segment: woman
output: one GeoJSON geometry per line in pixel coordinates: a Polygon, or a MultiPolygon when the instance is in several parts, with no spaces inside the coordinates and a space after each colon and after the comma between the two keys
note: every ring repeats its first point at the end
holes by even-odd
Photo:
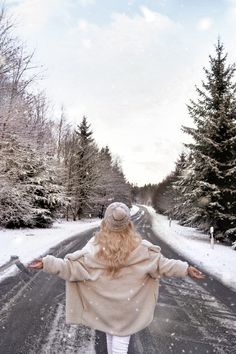
{"type": "Polygon", "coordinates": [[[183,277],[189,275],[193,278],[200,279],[205,277],[200,271],[183,261],[165,258],[161,253],[160,247],[152,244],[146,240],[142,240],[135,230],[130,215],[130,210],[124,203],[111,203],[107,208],[98,233],[87,244],[83,249],[67,255],[63,260],[50,255],[32,262],[29,266],[30,268],[41,269],[48,273],[54,274],[66,280],[66,322],[72,324],[81,323],[85,325],[102,331],[106,333],[108,354],[121,353],[127,353],[131,334],[138,332],[150,324],[152,320],[158,296],[159,278],[163,276],[183,277]]]}

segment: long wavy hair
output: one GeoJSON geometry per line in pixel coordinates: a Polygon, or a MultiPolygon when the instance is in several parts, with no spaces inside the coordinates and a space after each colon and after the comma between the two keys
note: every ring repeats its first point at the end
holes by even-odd
{"type": "Polygon", "coordinates": [[[105,262],[107,266],[107,274],[114,277],[119,273],[120,269],[124,266],[127,259],[129,255],[141,242],[141,237],[136,231],[131,220],[128,225],[124,230],[120,231],[111,231],[107,226],[103,219],[99,232],[95,236],[95,242],[99,245],[99,249],[96,255],[97,258],[105,262]]]}

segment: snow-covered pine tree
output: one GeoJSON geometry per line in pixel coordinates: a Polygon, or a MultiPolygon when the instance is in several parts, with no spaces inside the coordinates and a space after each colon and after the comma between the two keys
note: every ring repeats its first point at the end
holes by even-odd
{"type": "MultiPolygon", "coordinates": [[[[191,180],[191,194],[188,192],[191,217],[187,219],[189,224],[204,225],[204,227],[214,226],[218,237],[227,237],[232,240],[236,240],[236,230],[235,226],[236,222],[236,85],[233,81],[233,77],[235,72],[235,65],[227,65],[227,54],[225,54],[223,45],[219,39],[215,47],[216,51],[215,57],[209,56],[210,68],[208,69],[204,68],[206,80],[202,82],[202,88],[197,88],[198,97],[197,101],[192,101],[188,107],[189,113],[195,124],[195,128],[183,127],[183,130],[193,138],[193,142],[186,145],[192,153],[194,162],[190,176],[191,180]]],[[[185,179],[188,186],[189,180],[185,179]]]]}
{"type": "Polygon", "coordinates": [[[182,153],[177,163],[176,168],[178,172],[176,174],[176,178],[172,185],[173,189],[173,197],[174,195],[173,203],[172,216],[180,221],[181,225],[193,225],[190,223],[194,223],[194,219],[192,217],[194,207],[192,203],[192,192],[195,179],[195,175],[193,165],[194,167],[194,160],[191,152],[189,155],[184,155],[184,159],[182,153]],[[190,218],[191,220],[187,219],[190,218]]]}
{"type": "Polygon", "coordinates": [[[39,156],[31,147],[20,144],[17,140],[12,138],[1,142],[0,151],[0,225],[6,227],[12,228],[23,227],[46,227],[52,224],[55,213],[58,208],[62,204],[61,191],[55,180],[55,178],[47,163],[48,160],[39,156]]]}
{"type": "Polygon", "coordinates": [[[180,191],[178,187],[178,181],[181,180],[186,166],[186,155],[183,151],[179,156],[175,164],[175,168],[174,171],[169,174],[164,181],[164,187],[162,192],[161,201],[163,212],[172,218],[177,217],[176,212],[178,213],[180,208],[176,208],[176,205],[178,205],[180,200],[182,200],[182,194],[180,191]]]}
{"type": "Polygon", "coordinates": [[[95,209],[97,215],[102,218],[105,210],[108,204],[113,201],[114,197],[113,193],[114,189],[113,177],[112,168],[112,156],[108,146],[101,149],[98,156],[99,158],[99,165],[98,163],[99,172],[96,187],[95,209]]]}
{"type": "Polygon", "coordinates": [[[93,133],[87,121],[87,118],[84,116],[81,123],[78,128],[72,136],[72,140],[70,146],[70,150],[68,164],[67,193],[70,201],[68,205],[68,212],[71,211],[74,221],[77,217],[79,218],[83,215],[90,213],[94,204],[94,199],[96,195],[95,189],[98,176],[98,149],[92,136],[93,133]]]}

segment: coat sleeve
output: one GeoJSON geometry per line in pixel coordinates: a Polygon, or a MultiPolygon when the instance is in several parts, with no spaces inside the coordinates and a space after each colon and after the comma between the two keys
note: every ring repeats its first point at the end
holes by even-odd
{"type": "Polygon", "coordinates": [[[87,280],[90,278],[89,273],[82,261],[83,257],[78,258],[77,260],[63,259],[58,258],[51,255],[47,255],[49,256],[44,257],[42,261],[43,261],[43,271],[47,273],[54,274],[65,280],[70,281],[80,281],[87,280]]]}
{"type": "Polygon", "coordinates": [[[151,245],[148,245],[149,250],[150,262],[150,269],[149,273],[151,277],[156,278],[161,276],[174,277],[184,277],[188,275],[188,263],[180,260],[171,259],[167,258],[162,255],[160,247],[153,245],[149,244],[151,245]]]}
{"type": "Polygon", "coordinates": [[[171,259],[164,257],[161,253],[160,256],[158,258],[158,262],[157,262],[159,274],[164,276],[171,277],[184,277],[188,275],[188,270],[187,272],[188,267],[188,263],[180,260],[171,259]]]}
{"type": "Polygon", "coordinates": [[[43,272],[54,274],[65,280],[70,281],[81,281],[90,279],[89,272],[84,263],[84,257],[88,253],[94,253],[94,237],[92,237],[83,248],[70,254],[67,254],[64,259],[59,258],[49,255],[43,258],[43,272]]]}

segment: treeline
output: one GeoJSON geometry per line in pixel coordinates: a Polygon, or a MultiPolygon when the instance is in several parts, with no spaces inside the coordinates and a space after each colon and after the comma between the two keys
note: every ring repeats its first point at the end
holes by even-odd
{"type": "Polygon", "coordinates": [[[164,213],[171,217],[179,220],[182,225],[195,226],[205,231],[212,225],[215,230],[215,234],[218,239],[231,242],[236,240],[236,84],[234,80],[235,64],[227,65],[227,55],[224,50],[223,44],[218,40],[214,57],[209,56],[209,69],[204,68],[205,76],[201,88],[196,88],[198,97],[195,101],[191,100],[188,106],[189,114],[194,123],[194,127],[182,127],[183,131],[191,137],[191,142],[184,145],[186,150],[178,159],[175,170],[158,185],[147,185],[139,189],[133,189],[133,193],[140,202],[145,202],[145,198],[150,199],[151,194],[152,204],[157,211],[164,213]]]}
{"type": "Polygon", "coordinates": [[[126,180],[119,163],[113,159],[108,147],[99,149],[95,141],[86,117],[81,118],[81,123],[75,128],[69,124],[63,108],[60,119],[56,121],[53,116],[52,110],[44,93],[37,91],[37,82],[40,78],[38,70],[33,64],[32,55],[27,54],[23,45],[12,34],[14,29],[12,24],[8,19],[3,9],[0,14],[0,226],[7,227],[46,227],[52,224],[53,220],[57,216],[75,220],[83,216],[101,216],[106,205],[115,200],[122,201],[130,205],[130,187],[126,180]]]}

